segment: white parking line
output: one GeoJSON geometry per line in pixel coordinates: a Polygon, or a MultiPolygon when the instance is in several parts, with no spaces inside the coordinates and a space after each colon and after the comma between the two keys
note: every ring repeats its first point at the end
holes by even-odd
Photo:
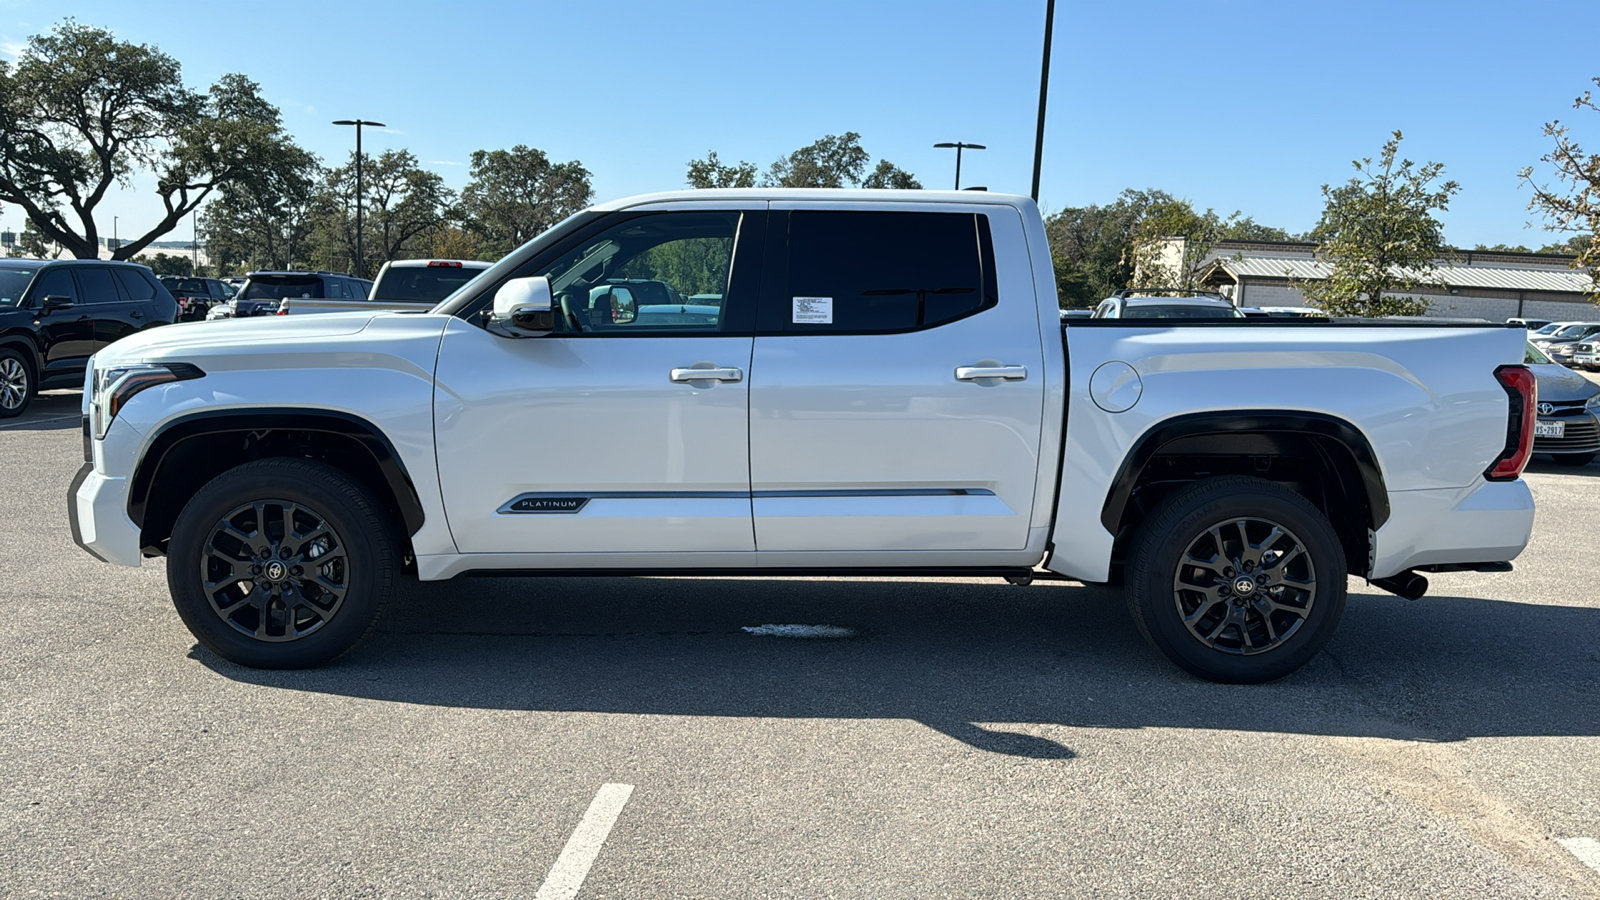
{"type": "Polygon", "coordinates": [[[633,785],[607,783],[601,787],[535,896],[535,900],[572,900],[580,889],[602,846],[633,790],[633,785]]]}
{"type": "Polygon", "coordinates": [[[75,415],[73,416],[67,416],[0,424],[0,429],[27,426],[35,426],[57,422],[72,421],[80,420],[81,416],[75,415]]]}
{"type": "Polygon", "coordinates": [[[1593,838],[1585,837],[1575,837],[1557,840],[1561,845],[1579,859],[1583,864],[1600,873],[1600,842],[1593,838]]]}

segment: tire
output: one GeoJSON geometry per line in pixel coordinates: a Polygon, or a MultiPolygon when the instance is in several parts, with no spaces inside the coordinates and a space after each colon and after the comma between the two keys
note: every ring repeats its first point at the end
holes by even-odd
{"type": "Polygon", "coordinates": [[[1147,640],[1173,663],[1198,677],[1219,683],[1254,684],[1275,680],[1297,670],[1312,658],[1335,633],[1346,603],[1346,560],[1341,541],[1324,515],[1305,498],[1276,483],[1250,477],[1232,476],[1202,480],[1173,494],[1155,508],[1132,539],[1127,567],[1127,600],[1135,624],[1147,640]]]}
{"type": "Polygon", "coordinates": [[[203,647],[230,661],[253,668],[276,669],[310,668],[329,662],[357,644],[377,620],[394,587],[400,561],[393,525],[376,498],[354,478],[325,463],[300,458],[273,458],[249,462],[221,474],[199,490],[179,514],[169,544],[167,578],[178,615],[203,647]]]}
{"type": "Polygon", "coordinates": [[[0,419],[11,418],[21,415],[28,407],[37,391],[37,384],[32,368],[22,354],[13,348],[0,349],[0,419]]]}
{"type": "Polygon", "coordinates": [[[1566,466],[1571,466],[1576,467],[1585,466],[1593,462],[1598,454],[1592,452],[1590,453],[1575,453],[1553,454],[1553,458],[1556,463],[1566,466]]]}

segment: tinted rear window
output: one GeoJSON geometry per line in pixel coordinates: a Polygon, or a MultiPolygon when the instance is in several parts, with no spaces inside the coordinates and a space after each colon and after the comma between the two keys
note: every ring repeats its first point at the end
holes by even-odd
{"type": "Polygon", "coordinates": [[[377,301],[438,303],[481,273],[481,269],[445,267],[391,267],[376,284],[370,299],[377,301]]]}
{"type": "Polygon", "coordinates": [[[793,212],[790,221],[789,297],[794,309],[784,319],[786,332],[876,332],[907,331],[939,325],[974,313],[994,304],[993,254],[987,239],[987,222],[981,215],[950,213],[876,212],[793,212]]]}
{"type": "Polygon", "coordinates": [[[87,304],[117,302],[122,298],[108,269],[97,267],[78,267],[76,273],[82,293],[79,302],[87,304]]]}
{"type": "Polygon", "coordinates": [[[249,300],[280,300],[286,298],[324,298],[322,279],[314,275],[263,275],[250,277],[240,295],[240,299],[249,300]]]}
{"type": "Polygon", "coordinates": [[[1126,304],[1123,314],[1123,318],[1198,319],[1238,318],[1243,315],[1233,307],[1172,304],[1131,304],[1126,304]]]}
{"type": "Polygon", "coordinates": [[[115,277],[121,284],[130,300],[148,300],[156,296],[157,289],[150,279],[137,270],[119,267],[112,270],[115,277]]]}

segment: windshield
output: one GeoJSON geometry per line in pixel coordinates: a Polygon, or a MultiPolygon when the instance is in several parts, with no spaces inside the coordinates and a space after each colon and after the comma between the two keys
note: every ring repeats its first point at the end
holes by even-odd
{"type": "Polygon", "coordinates": [[[401,267],[391,266],[382,276],[374,287],[370,299],[377,301],[412,302],[436,304],[480,274],[484,269],[476,268],[436,266],[418,267],[401,267]]]}
{"type": "Polygon", "coordinates": [[[1525,345],[1525,364],[1553,364],[1552,360],[1530,342],[1525,345]]]}
{"type": "Polygon", "coordinates": [[[37,271],[37,267],[8,267],[0,267],[0,307],[11,307],[19,304],[24,293],[37,271]]]}
{"type": "Polygon", "coordinates": [[[171,279],[162,279],[162,283],[171,291],[177,293],[206,295],[207,291],[206,285],[201,280],[169,278],[171,279]]]}
{"type": "Polygon", "coordinates": [[[1230,306],[1222,306],[1174,304],[1128,304],[1123,311],[1123,318],[1196,319],[1242,318],[1243,314],[1237,309],[1230,306]]]}
{"type": "Polygon", "coordinates": [[[1559,323],[1550,323],[1533,332],[1536,335],[1551,335],[1557,330],[1562,327],[1559,323]]]}
{"type": "Polygon", "coordinates": [[[323,289],[320,277],[313,275],[263,275],[250,277],[238,298],[245,300],[279,300],[287,298],[323,298],[323,289]]]}
{"type": "Polygon", "coordinates": [[[1582,336],[1593,330],[1595,326],[1583,324],[1575,324],[1562,328],[1553,335],[1559,339],[1574,339],[1582,336]]]}

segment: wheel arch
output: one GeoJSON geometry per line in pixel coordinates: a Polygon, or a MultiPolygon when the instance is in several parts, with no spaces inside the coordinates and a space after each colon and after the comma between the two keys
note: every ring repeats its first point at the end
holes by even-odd
{"type": "MultiPolygon", "coordinates": [[[[1216,467],[1210,474],[1251,474],[1289,485],[1324,510],[1339,532],[1351,566],[1365,572],[1371,550],[1370,537],[1390,516],[1388,492],[1378,459],[1369,438],[1348,420],[1326,414],[1283,410],[1251,410],[1196,413],[1165,419],[1144,432],[1125,456],[1103,504],[1100,521],[1123,548],[1129,533],[1154,502],[1139,495],[1164,483],[1179,485],[1204,478],[1204,466],[1216,467]],[[1308,479],[1318,480],[1321,489],[1309,489],[1308,479]]],[[[1155,489],[1154,500],[1165,494],[1155,489]]]]}
{"type": "Polygon", "coordinates": [[[127,513],[141,531],[141,543],[146,551],[161,554],[183,502],[204,484],[230,468],[253,459],[283,456],[323,459],[364,482],[403,526],[406,537],[417,534],[426,517],[417,489],[393,443],[375,424],[361,417],[332,410],[281,408],[237,408],[225,410],[193,412],[160,425],[148,442],[130,477],[127,513]]]}
{"type": "Polygon", "coordinates": [[[40,380],[43,367],[42,353],[34,337],[28,332],[17,331],[0,335],[0,349],[15,349],[19,351],[32,372],[36,384],[40,380]]]}

